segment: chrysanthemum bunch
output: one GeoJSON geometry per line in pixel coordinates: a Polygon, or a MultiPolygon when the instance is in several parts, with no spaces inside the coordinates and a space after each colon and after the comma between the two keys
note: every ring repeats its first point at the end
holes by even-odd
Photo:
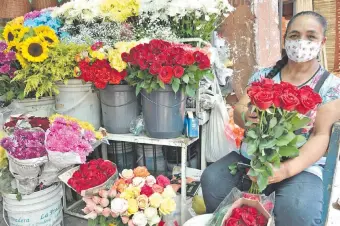
{"type": "Polygon", "coordinates": [[[103,1],[100,6],[100,9],[109,20],[119,22],[125,22],[128,18],[133,17],[138,15],[140,6],[139,1],[140,0],[127,0],[123,1],[119,0],[103,0],[103,1]]]}
{"type": "Polygon", "coordinates": [[[62,29],[63,33],[68,33],[69,35],[63,37],[62,40],[67,43],[88,44],[92,44],[98,42],[102,42],[106,45],[113,46],[115,42],[122,41],[128,41],[134,39],[134,35],[129,25],[127,24],[123,24],[112,22],[102,22],[100,23],[76,24],[77,25],[71,24],[65,24],[62,29]]]}
{"type": "Polygon", "coordinates": [[[59,35],[60,34],[59,30],[61,27],[61,21],[57,18],[52,18],[51,16],[51,12],[49,11],[34,11],[25,15],[24,26],[29,27],[33,27],[31,28],[37,27],[42,25],[47,26],[48,26],[53,29],[55,33],[59,35]]]}

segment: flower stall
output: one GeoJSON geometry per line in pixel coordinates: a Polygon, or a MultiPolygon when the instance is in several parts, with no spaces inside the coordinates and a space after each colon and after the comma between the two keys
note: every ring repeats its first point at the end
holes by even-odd
{"type": "MultiPolygon", "coordinates": [[[[10,225],[18,223],[15,219],[22,217],[13,207],[32,205],[27,214],[35,210],[45,202],[45,209],[56,209],[55,214],[42,222],[35,218],[28,219],[40,224],[60,224],[62,217],[60,200],[65,191],[61,192],[60,182],[84,198],[75,203],[72,207],[86,204],[81,217],[88,219],[90,225],[164,225],[163,220],[172,215],[176,209],[186,210],[186,192],[181,192],[180,203],[175,201],[177,190],[166,176],[152,176],[145,167],[130,169],[118,168],[119,164],[109,161],[107,155],[108,141],[114,141],[152,145],[178,147],[181,151],[181,190],[186,191],[186,164],[188,146],[198,140],[199,115],[204,111],[198,103],[202,84],[211,84],[215,78],[211,67],[214,63],[214,52],[209,44],[203,47],[199,44],[207,44],[213,31],[232,9],[227,1],[220,0],[208,1],[204,0],[183,2],[178,1],[130,0],[73,0],[56,7],[43,9],[39,7],[8,22],[1,35],[4,39],[0,46],[0,104],[5,109],[15,109],[20,114],[9,117],[4,127],[6,134],[1,140],[0,165],[5,169],[0,177],[7,183],[0,183],[0,192],[4,193],[4,205],[10,225]],[[103,159],[89,160],[89,156],[100,142],[103,159]],[[197,104],[189,110],[196,112],[187,114],[187,98],[196,98],[197,104]],[[15,186],[8,186],[9,181],[14,181],[15,186]]],[[[81,216],[73,213],[64,201],[64,212],[72,215],[81,216]]],[[[37,4],[56,1],[33,1],[37,4]]],[[[185,215],[181,214],[181,224],[185,222],[185,215]]]]}

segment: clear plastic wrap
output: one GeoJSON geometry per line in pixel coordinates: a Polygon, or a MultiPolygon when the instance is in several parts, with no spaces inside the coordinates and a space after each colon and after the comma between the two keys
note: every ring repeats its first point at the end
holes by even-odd
{"type": "Polygon", "coordinates": [[[130,127],[130,132],[136,136],[137,136],[141,135],[144,131],[144,122],[143,115],[141,115],[139,116],[131,122],[130,127]]]}
{"type": "Polygon", "coordinates": [[[247,192],[242,192],[236,188],[233,188],[231,192],[228,195],[221,203],[215,211],[212,218],[206,225],[223,226],[225,221],[231,213],[233,209],[239,205],[240,203],[244,203],[244,200],[250,200],[256,209],[260,212],[265,211],[265,215],[270,216],[267,226],[275,226],[273,211],[275,203],[275,193],[273,193],[268,196],[262,194],[258,195],[246,193],[247,192]]]}

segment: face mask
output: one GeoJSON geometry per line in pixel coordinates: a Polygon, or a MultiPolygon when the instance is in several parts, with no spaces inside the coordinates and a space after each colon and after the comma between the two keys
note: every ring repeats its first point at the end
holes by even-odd
{"type": "Polygon", "coordinates": [[[316,42],[304,40],[300,39],[301,40],[286,40],[285,45],[285,47],[288,58],[295,62],[301,63],[302,62],[306,62],[311,60],[317,57],[320,51],[321,47],[321,42],[316,42]]]}

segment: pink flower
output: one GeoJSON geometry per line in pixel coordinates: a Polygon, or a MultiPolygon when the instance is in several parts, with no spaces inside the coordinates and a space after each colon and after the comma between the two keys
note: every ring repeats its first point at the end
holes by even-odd
{"type": "Polygon", "coordinates": [[[162,194],[163,190],[164,192],[164,187],[161,186],[157,184],[154,184],[152,187],[152,188],[154,192],[162,194]]]}
{"type": "Polygon", "coordinates": [[[132,220],[129,220],[128,222],[128,226],[135,226],[132,220]]]}
{"type": "Polygon", "coordinates": [[[92,199],[93,202],[98,205],[100,203],[101,199],[101,198],[97,196],[93,196],[92,199]]]}
{"type": "Polygon", "coordinates": [[[81,210],[86,214],[88,214],[92,211],[87,207],[86,207],[83,209],[81,210]]]}
{"type": "Polygon", "coordinates": [[[103,198],[107,198],[109,193],[108,191],[104,190],[100,190],[98,194],[99,194],[99,196],[103,198]]]}
{"type": "Polygon", "coordinates": [[[97,214],[102,214],[103,210],[103,207],[101,206],[96,206],[94,209],[97,214]]]}
{"type": "Polygon", "coordinates": [[[128,218],[130,217],[124,216],[121,217],[122,222],[124,225],[127,224],[130,219],[128,218]]]}
{"type": "Polygon", "coordinates": [[[104,208],[102,214],[104,217],[109,217],[111,215],[111,211],[110,208],[104,208]]]}
{"type": "Polygon", "coordinates": [[[163,187],[164,188],[169,185],[170,185],[170,179],[162,175],[159,175],[156,180],[157,180],[157,184],[163,187]]]}
{"type": "Polygon", "coordinates": [[[93,211],[93,212],[90,213],[83,217],[86,219],[92,219],[93,220],[97,218],[98,214],[97,213],[93,211]]]}
{"type": "Polygon", "coordinates": [[[112,199],[112,198],[116,197],[117,193],[116,189],[110,189],[109,194],[108,192],[108,197],[112,199]]]}
{"type": "Polygon", "coordinates": [[[103,207],[107,207],[109,204],[110,203],[108,199],[106,198],[102,198],[100,202],[100,205],[103,207]]]}

